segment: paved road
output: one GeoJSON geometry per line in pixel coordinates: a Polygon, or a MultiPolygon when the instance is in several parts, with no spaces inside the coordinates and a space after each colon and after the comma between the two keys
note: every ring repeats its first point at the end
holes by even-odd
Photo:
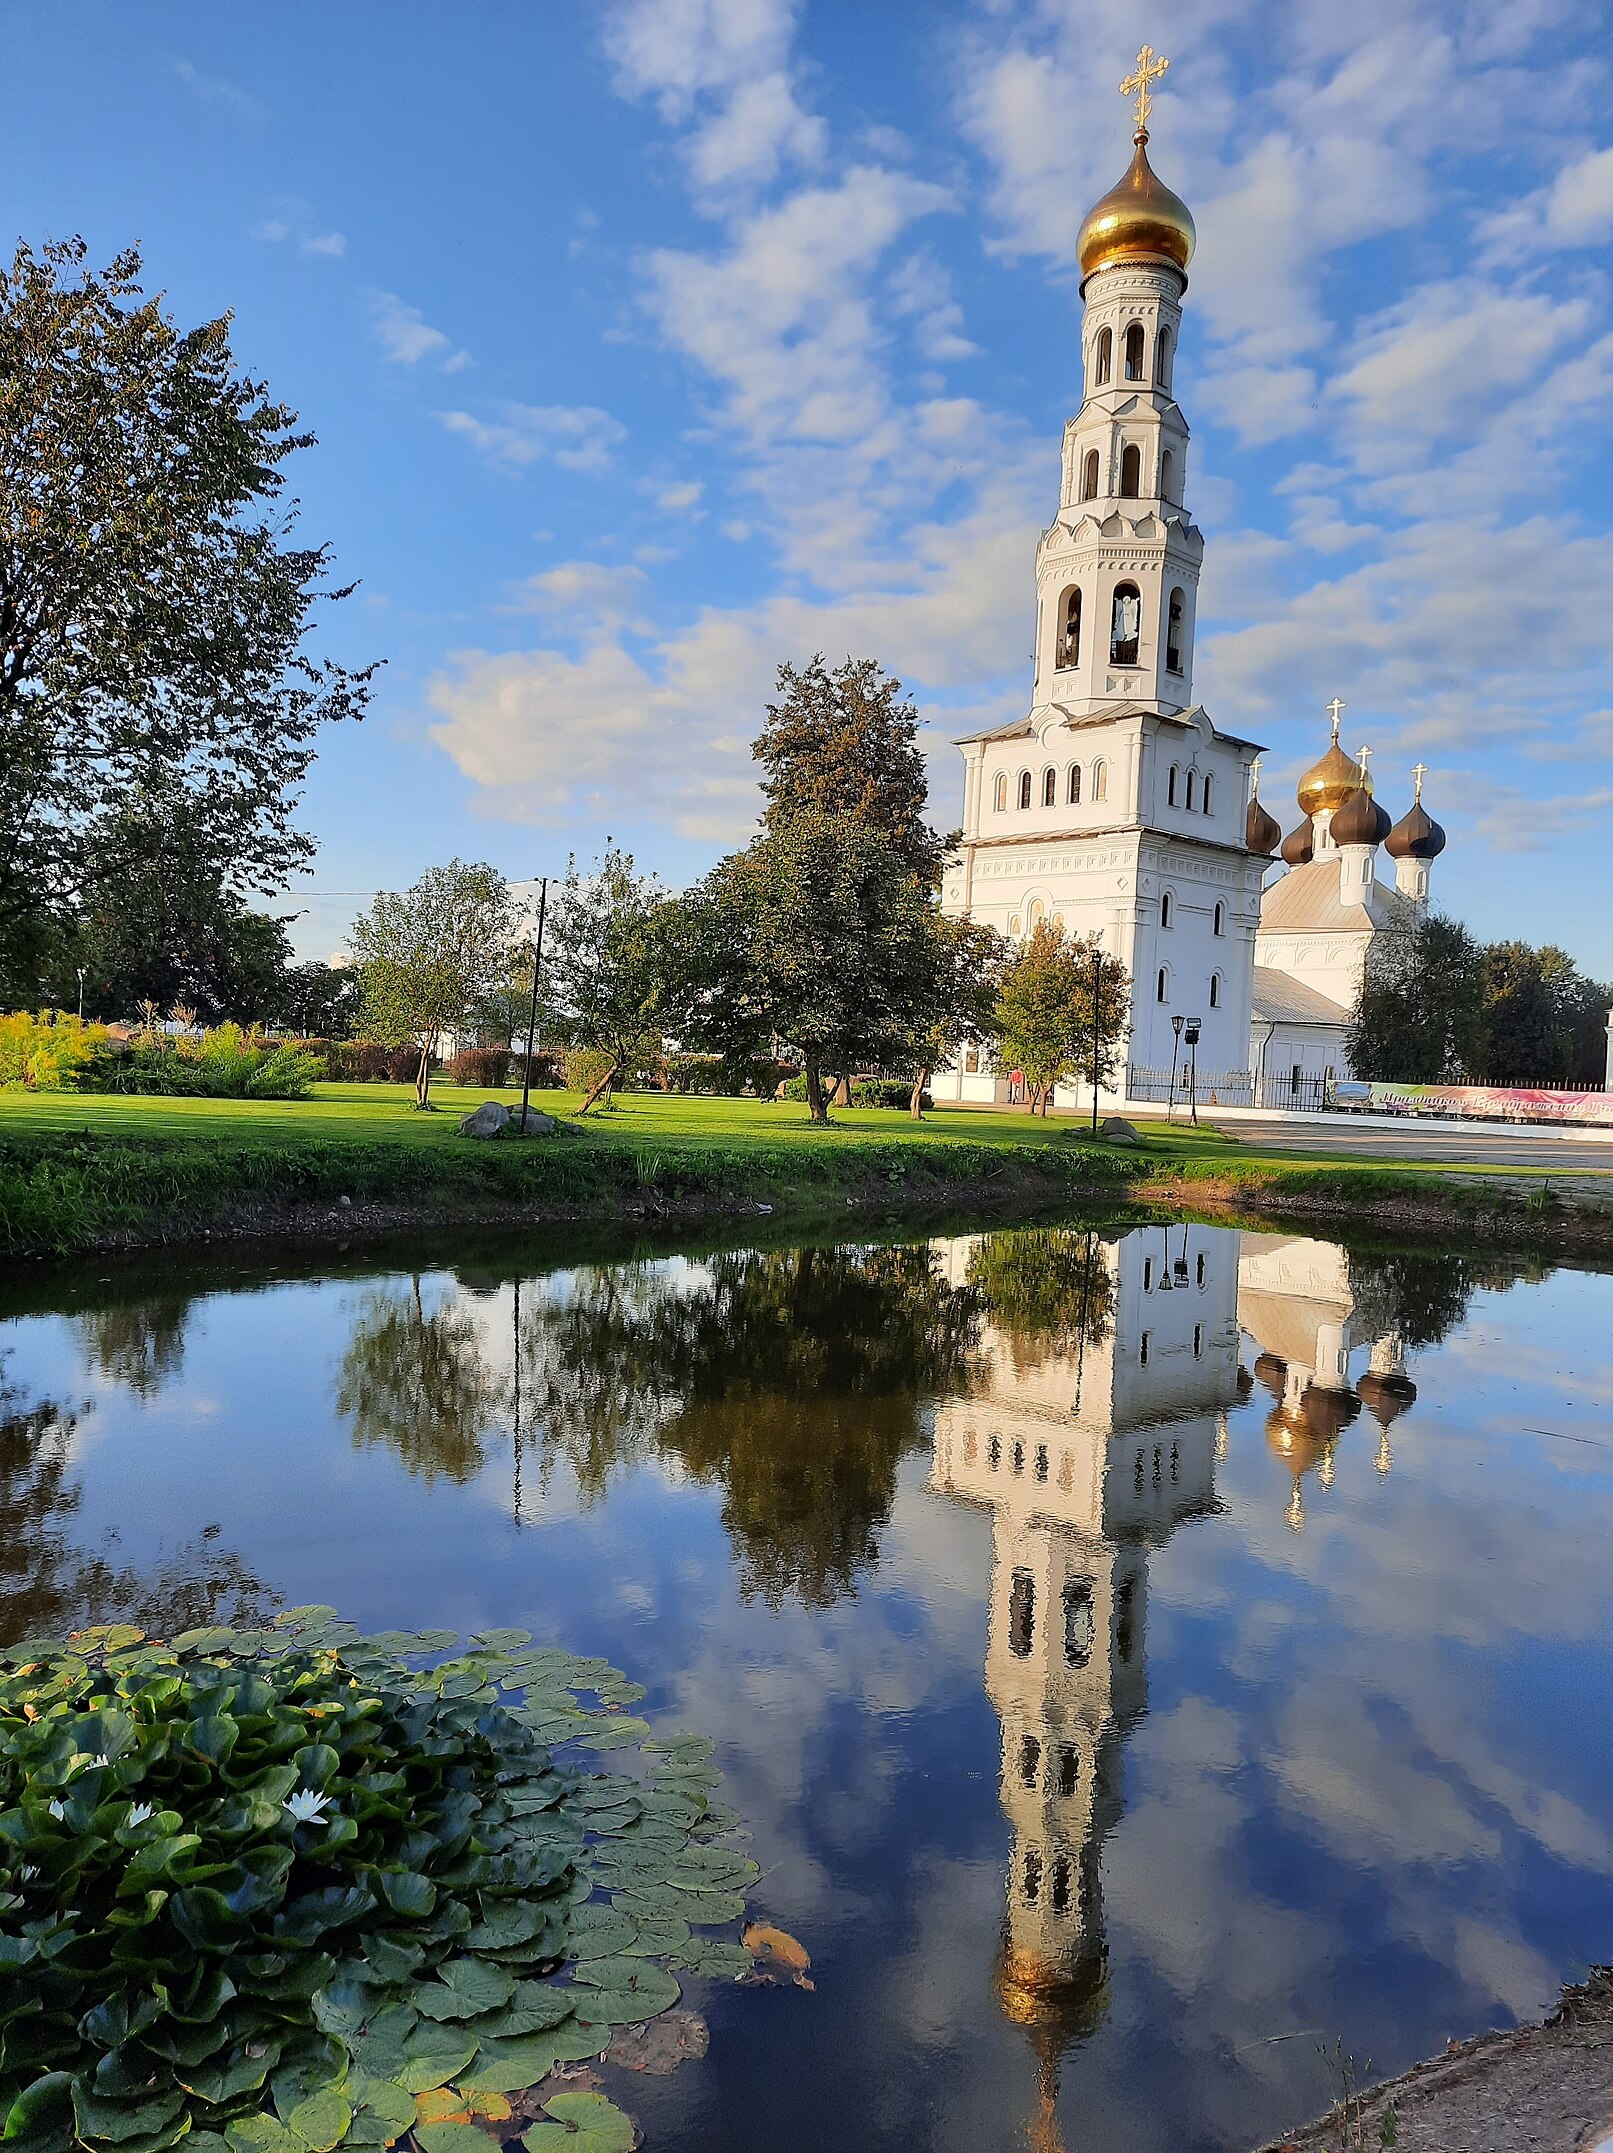
{"type": "Polygon", "coordinates": [[[1613,1171],[1613,1137],[1567,1141],[1549,1133],[1514,1128],[1435,1130],[1418,1123],[1387,1129],[1365,1128],[1342,1117],[1318,1115],[1301,1122],[1244,1118],[1220,1124],[1228,1134],[1263,1148],[1334,1152],[1362,1158],[1427,1160],[1467,1165],[1479,1171],[1510,1167],[1549,1168],[1566,1176],[1613,1171]]]}

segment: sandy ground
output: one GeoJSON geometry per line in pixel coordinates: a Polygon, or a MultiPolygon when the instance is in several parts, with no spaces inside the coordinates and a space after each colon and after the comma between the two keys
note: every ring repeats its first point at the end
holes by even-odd
{"type": "Polygon", "coordinates": [[[1613,1968],[1600,1968],[1583,1987],[1565,1989],[1559,2010],[1543,2025],[1488,2035],[1451,2047],[1446,2054],[1372,2090],[1363,2099],[1359,2126],[1346,2127],[1336,2115],[1263,2148],[1264,2153],[1350,2153],[1391,2143],[1402,2153],[1587,2153],[1613,2138],[1613,1968]],[[1395,2110],[1395,2138],[1383,2139],[1384,2118],[1391,2102],[1395,2110]]]}

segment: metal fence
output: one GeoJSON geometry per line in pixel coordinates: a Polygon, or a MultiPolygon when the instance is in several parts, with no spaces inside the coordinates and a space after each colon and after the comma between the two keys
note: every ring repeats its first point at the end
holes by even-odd
{"type": "Polygon", "coordinates": [[[1190,1064],[1179,1064],[1173,1079],[1171,1070],[1129,1065],[1126,1096],[1133,1101],[1190,1108],[1195,1100],[1201,1111],[1219,1106],[1319,1112],[1335,1105],[1333,1079],[1325,1073],[1310,1074],[1292,1069],[1265,1072],[1258,1083],[1249,1071],[1219,1072],[1193,1071],[1190,1064]]]}

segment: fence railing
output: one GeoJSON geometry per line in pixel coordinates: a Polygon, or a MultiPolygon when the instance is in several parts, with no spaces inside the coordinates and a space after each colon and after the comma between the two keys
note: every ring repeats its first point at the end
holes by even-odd
{"type": "Polygon", "coordinates": [[[1250,1071],[1218,1072],[1197,1071],[1196,1078],[1189,1064],[1178,1067],[1173,1084],[1172,1071],[1133,1064],[1128,1067],[1126,1097],[1137,1102],[1167,1104],[1189,1105],[1195,1096],[1199,1107],[1254,1105],[1254,1089],[1250,1071]]]}

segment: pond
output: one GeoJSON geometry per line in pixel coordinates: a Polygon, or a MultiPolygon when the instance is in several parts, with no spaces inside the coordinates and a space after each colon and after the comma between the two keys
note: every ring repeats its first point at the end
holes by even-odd
{"type": "Polygon", "coordinates": [[[613,1660],[650,1689],[641,1711],[660,1727],[708,1733],[764,1874],[750,1901],[811,1952],[813,1988],[687,1984],[712,2026],[711,2053],[663,2079],[605,2074],[654,2149],[1050,2148],[1239,2153],[1337,2091],[1333,2047],[1389,2073],[1469,2032],[1539,2013],[1613,1943],[1613,1348],[1613,1279],[1584,1272],[1178,1224],[1129,1230],[1075,1224],[933,1238],[581,1258],[557,1240],[396,1253],[110,1266],[15,1281],[0,1304],[0,1636],[119,1618],[172,1627],[324,1601],[366,1630],[514,1626],[613,1660]]]}

